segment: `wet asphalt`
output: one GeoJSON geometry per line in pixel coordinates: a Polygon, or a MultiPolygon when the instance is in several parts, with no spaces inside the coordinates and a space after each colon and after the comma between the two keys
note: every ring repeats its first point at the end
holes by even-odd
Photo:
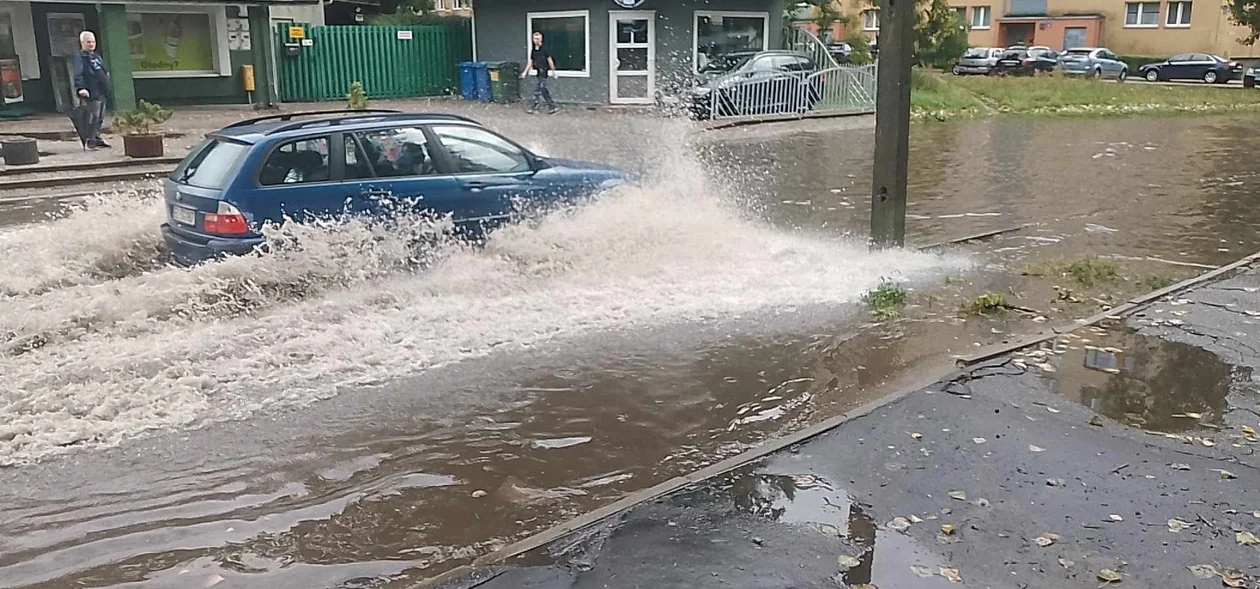
{"type": "Polygon", "coordinates": [[[995,587],[1258,587],[1260,549],[1247,534],[1260,534],[1260,476],[1255,429],[1260,429],[1260,401],[1251,372],[1260,362],[1260,269],[1169,298],[1110,326],[1085,328],[1046,346],[997,358],[965,376],[928,386],[848,421],[822,435],[731,472],[646,503],[495,566],[484,567],[444,584],[443,588],[615,588],[995,587]]]}

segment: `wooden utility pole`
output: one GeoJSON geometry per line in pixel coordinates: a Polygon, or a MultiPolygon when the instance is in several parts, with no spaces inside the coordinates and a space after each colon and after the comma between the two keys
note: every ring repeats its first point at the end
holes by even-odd
{"type": "Polygon", "coordinates": [[[910,116],[910,76],[914,46],[914,28],[917,14],[915,0],[881,0],[879,17],[875,144],[871,209],[871,244],[876,247],[899,247],[904,245],[905,234],[910,116]]]}

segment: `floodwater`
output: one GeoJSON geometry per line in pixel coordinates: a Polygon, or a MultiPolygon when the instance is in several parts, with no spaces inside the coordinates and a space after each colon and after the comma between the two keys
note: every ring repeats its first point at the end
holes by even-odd
{"type": "Polygon", "coordinates": [[[1049,283],[1013,272],[1029,261],[1094,253],[1120,257],[1131,293],[1139,277],[1200,271],[1166,262],[1217,265],[1258,250],[1254,120],[1176,118],[1102,121],[986,121],[914,127],[910,240],[917,245],[1030,222],[1034,227],[943,255],[869,251],[851,236],[865,231],[871,133],[861,121],[813,121],[692,135],[682,125],[636,117],[574,113],[550,118],[480,117],[546,154],[610,161],[649,174],[648,183],[532,225],[503,230],[482,250],[443,244],[421,273],[413,272],[406,237],[435,227],[406,219],[390,230],[356,225],[285,230],[286,248],[269,257],[234,260],[189,271],[168,269],[155,230],[161,215],[151,192],[104,197],[50,222],[7,226],[0,239],[0,581],[0,587],[401,587],[640,488],[711,463],[771,436],[855,407],[973,348],[1040,327],[1019,317],[962,321],[956,317],[957,300],[990,289],[1012,289],[1020,304],[1052,317],[1087,315],[1091,305],[1055,297],[1049,283]],[[919,292],[905,321],[873,325],[857,300],[886,277],[919,292]]]}

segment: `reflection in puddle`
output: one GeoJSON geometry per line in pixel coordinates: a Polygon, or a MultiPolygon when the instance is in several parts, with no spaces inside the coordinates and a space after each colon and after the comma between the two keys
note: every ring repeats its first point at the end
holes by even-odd
{"type": "Polygon", "coordinates": [[[1248,375],[1223,362],[1211,352],[1184,344],[1147,337],[1134,333],[1094,329],[1082,335],[1069,335],[1055,343],[1052,350],[1037,350],[1021,355],[1019,362],[1041,367],[1052,390],[1114,420],[1154,431],[1177,432],[1223,425],[1223,418],[1230,408],[1227,397],[1248,375]]]}
{"type": "Polygon", "coordinates": [[[877,523],[869,513],[869,507],[854,500],[848,492],[814,475],[784,475],[749,473],[733,479],[730,491],[736,508],[746,513],[780,523],[799,525],[823,534],[844,538],[853,544],[850,554],[837,555],[840,573],[835,579],[849,587],[868,585],[903,588],[960,587],[937,574],[939,570],[951,568],[933,552],[919,545],[907,534],[889,529],[877,523]]]}

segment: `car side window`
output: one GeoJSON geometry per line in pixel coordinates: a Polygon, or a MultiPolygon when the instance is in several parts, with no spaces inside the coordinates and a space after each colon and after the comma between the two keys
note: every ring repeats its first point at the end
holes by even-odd
{"type": "Polygon", "coordinates": [[[1193,61],[1198,62],[1209,62],[1214,61],[1208,56],[1204,54],[1193,54],[1193,61]]]}
{"type": "Polygon", "coordinates": [[[451,157],[455,173],[511,173],[524,172],[531,169],[530,162],[525,153],[514,145],[486,130],[465,126],[433,126],[433,130],[451,157]]]}
{"type": "Polygon", "coordinates": [[[764,56],[754,61],[752,65],[752,70],[755,72],[772,72],[777,70],[777,65],[772,57],[768,56],[764,56]]]}
{"type": "Polygon", "coordinates": [[[1169,58],[1168,62],[1181,62],[1190,61],[1192,56],[1188,54],[1180,54],[1169,58]]]}
{"type": "Polygon", "coordinates": [[[260,185],[267,186],[321,182],[330,180],[329,153],[329,137],[323,136],[292,141],[282,144],[269,155],[263,165],[259,178],[260,185]]]}
{"type": "Polygon", "coordinates": [[[370,163],[377,176],[390,178],[432,175],[439,173],[426,136],[420,127],[404,127],[373,130],[358,133],[357,137],[363,148],[366,161],[370,163]]]}
{"type": "Polygon", "coordinates": [[[350,180],[372,178],[373,174],[369,163],[357,141],[350,133],[344,136],[344,154],[345,162],[344,171],[345,179],[350,180]]]}

